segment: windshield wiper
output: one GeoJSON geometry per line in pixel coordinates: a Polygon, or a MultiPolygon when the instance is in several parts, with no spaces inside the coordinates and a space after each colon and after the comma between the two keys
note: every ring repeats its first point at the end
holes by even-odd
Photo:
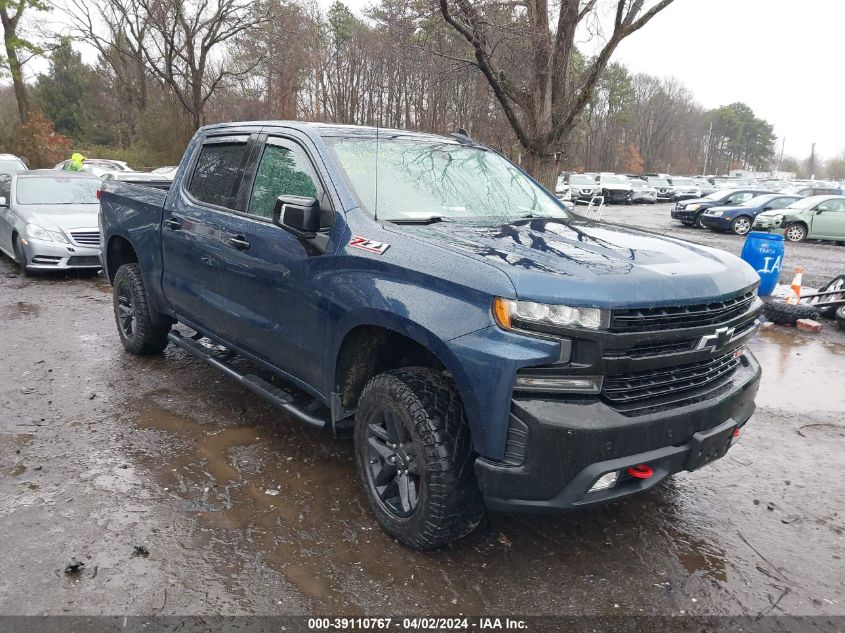
{"type": "Polygon", "coordinates": [[[455,220],[446,216],[433,215],[429,216],[414,218],[396,218],[388,219],[385,221],[398,224],[421,225],[426,225],[441,222],[454,222],[455,220]]]}

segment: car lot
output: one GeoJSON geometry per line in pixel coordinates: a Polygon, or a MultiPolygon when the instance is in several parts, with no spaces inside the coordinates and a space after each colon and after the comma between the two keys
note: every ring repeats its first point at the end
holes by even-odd
{"type": "MultiPolygon", "coordinates": [[[[759,334],[752,345],[765,370],[756,415],[731,455],[697,473],[686,473],[650,493],[608,506],[552,517],[493,516],[481,530],[455,545],[433,553],[412,552],[390,540],[375,526],[356,481],[351,444],[297,425],[217,372],[171,346],[161,358],[138,359],[124,353],[115,333],[109,287],[102,279],[73,276],[24,278],[6,257],[0,258],[0,325],[5,350],[0,382],[0,533],[0,559],[5,561],[0,594],[3,613],[150,614],[398,613],[667,614],[842,614],[845,600],[841,579],[845,497],[840,474],[845,466],[841,386],[845,364],[845,339],[829,326],[816,338],[784,330],[759,334]],[[86,563],[80,577],[66,577],[61,571],[72,556],[86,563]],[[150,556],[131,556],[136,543],[146,545],[150,556]]],[[[669,205],[608,207],[604,219],[690,239],[738,253],[743,239],[680,226],[668,219],[669,205]]],[[[822,244],[787,244],[786,278],[794,265],[804,265],[807,284],[818,284],[844,268],[845,248],[822,244]]]]}
{"type": "MultiPolygon", "coordinates": [[[[602,220],[615,223],[636,227],[725,250],[736,255],[740,254],[746,237],[683,226],[680,222],[671,219],[670,214],[673,204],[660,203],[655,205],[609,205],[603,210],[602,220]]],[[[781,278],[781,283],[790,283],[798,266],[804,269],[804,284],[810,287],[819,287],[837,275],[845,272],[845,246],[823,241],[808,241],[799,243],[786,243],[781,278]]],[[[585,212],[587,206],[579,205],[575,210],[581,213],[585,212]]]]}

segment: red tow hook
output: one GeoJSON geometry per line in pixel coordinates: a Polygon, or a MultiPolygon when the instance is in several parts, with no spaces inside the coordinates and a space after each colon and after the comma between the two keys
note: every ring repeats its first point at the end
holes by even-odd
{"type": "Polygon", "coordinates": [[[738,427],[736,427],[733,432],[733,438],[737,439],[740,437],[741,433],[740,428],[738,427]]]}
{"type": "Polygon", "coordinates": [[[647,479],[652,477],[654,473],[653,468],[647,464],[638,464],[638,465],[627,468],[627,473],[631,476],[638,479],[647,479]]]}

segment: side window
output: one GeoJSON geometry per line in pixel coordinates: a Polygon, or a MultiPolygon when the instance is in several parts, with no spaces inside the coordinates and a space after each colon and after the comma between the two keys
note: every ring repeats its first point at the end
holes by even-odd
{"type": "Polygon", "coordinates": [[[320,198],[316,177],[307,156],[303,150],[297,146],[287,146],[267,144],[262,155],[256,174],[248,210],[250,214],[267,218],[272,218],[276,200],[280,195],[287,195],[320,198]]]}
{"type": "Polygon", "coordinates": [[[247,145],[246,140],[230,142],[215,142],[204,144],[194,169],[188,190],[199,201],[231,209],[236,209],[236,201],[237,187],[242,173],[241,165],[247,145]]]}
{"type": "Polygon", "coordinates": [[[4,197],[9,205],[11,201],[11,194],[10,190],[11,186],[11,176],[8,174],[2,173],[4,174],[0,174],[0,197],[4,197]]]}
{"type": "Polygon", "coordinates": [[[738,193],[730,197],[729,203],[735,205],[741,204],[743,202],[753,197],[753,194],[746,192],[742,193],[738,193]]]}

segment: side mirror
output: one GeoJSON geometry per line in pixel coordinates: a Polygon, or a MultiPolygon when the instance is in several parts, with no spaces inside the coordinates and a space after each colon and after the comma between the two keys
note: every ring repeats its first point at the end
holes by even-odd
{"type": "Polygon", "coordinates": [[[302,239],[312,239],[320,229],[320,204],[316,198],[299,196],[279,196],[276,201],[273,216],[273,223],[302,239]]]}
{"type": "Polygon", "coordinates": [[[771,206],[767,206],[763,208],[763,211],[768,211],[772,210],[772,208],[771,206]]]}
{"type": "Polygon", "coordinates": [[[11,206],[10,205],[5,196],[0,196],[0,208],[7,207],[11,206]]]}
{"type": "Polygon", "coordinates": [[[816,209],[816,214],[820,214],[823,212],[829,210],[825,207],[821,207],[816,209]]]}

